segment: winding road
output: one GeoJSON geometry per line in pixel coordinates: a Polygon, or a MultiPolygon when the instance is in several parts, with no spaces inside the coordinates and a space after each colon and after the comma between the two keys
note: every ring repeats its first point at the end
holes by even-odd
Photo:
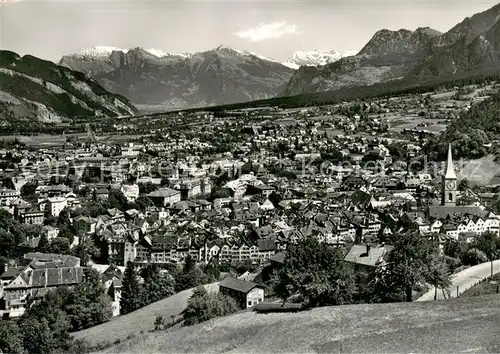
{"type": "MultiPolygon", "coordinates": [[[[481,280],[490,276],[491,272],[491,262],[486,262],[466,269],[452,276],[452,285],[448,289],[451,298],[457,297],[457,285],[459,288],[459,295],[467,290],[481,280]]],[[[433,288],[415,301],[429,301],[434,300],[435,289],[433,288]]],[[[495,260],[493,263],[493,273],[495,274],[500,272],[500,260],[495,260]]],[[[443,291],[439,288],[437,294],[437,299],[440,300],[444,299],[443,291]]],[[[445,295],[447,295],[445,290],[445,295]]]]}

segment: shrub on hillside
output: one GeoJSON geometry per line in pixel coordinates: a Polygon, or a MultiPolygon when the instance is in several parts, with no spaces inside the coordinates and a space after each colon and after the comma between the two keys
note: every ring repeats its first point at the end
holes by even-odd
{"type": "Polygon", "coordinates": [[[238,305],[234,299],[225,295],[218,293],[208,293],[204,287],[200,285],[193,293],[189,300],[186,308],[183,313],[184,325],[192,325],[206,321],[216,317],[224,316],[235,312],[240,309],[238,305]]]}

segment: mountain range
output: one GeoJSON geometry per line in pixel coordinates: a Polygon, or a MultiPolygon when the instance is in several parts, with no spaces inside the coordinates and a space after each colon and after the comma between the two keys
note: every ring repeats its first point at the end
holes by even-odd
{"type": "Polygon", "coordinates": [[[23,57],[11,52],[0,52],[0,119],[16,118],[45,121],[61,121],[76,117],[126,115],[137,113],[134,105],[159,105],[163,109],[197,107],[250,101],[275,97],[352,88],[391,81],[425,83],[498,71],[500,63],[500,4],[467,18],[445,33],[424,26],[413,30],[402,29],[395,31],[386,29],[378,30],[359,52],[345,51],[298,51],[283,63],[255,53],[236,49],[223,45],[207,51],[195,53],[166,53],[158,49],[96,47],[62,57],[58,65],[28,55],[23,57]]]}
{"type": "Polygon", "coordinates": [[[316,66],[334,62],[347,55],[356,54],[351,51],[342,52],[334,51],[300,51],[295,53],[286,62],[281,63],[258,54],[240,50],[222,45],[206,52],[173,54],[154,49],[146,49],[140,48],[124,49],[106,46],[102,46],[86,49],[78,53],[63,56],[59,64],[85,73],[94,78],[111,91],[124,95],[137,104],[156,105],[173,108],[183,108],[240,102],[270,98],[283,93],[295,69],[302,65],[316,66]]]}
{"type": "Polygon", "coordinates": [[[135,48],[126,50],[109,47],[98,47],[62,57],[59,64],[87,73],[110,91],[123,95],[138,104],[151,104],[179,108],[224,104],[308,93],[314,93],[367,85],[394,80],[410,80],[414,82],[426,82],[445,77],[461,76],[494,70],[500,66],[500,25],[498,21],[500,14],[500,4],[466,19],[445,33],[426,27],[421,27],[414,30],[402,29],[394,31],[387,29],[378,30],[359,52],[347,51],[296,51],[286,62],[279,62],[257,54],[222,46],[205,52],[172,54],[152,49],[135,48]]]}
{"type": "Polygon", "coordinates": [[[378,31],[357,55],[343,58],[334,63],[319,67],[302,67],[297,70],[287,86],[285,95],[320,92],[399,79],[417,82],[426,82],[447,77],[473,75],[484,72],[498,70],[500,63],[500,22],[500,4],[464,20],[445,33],[440,32],[424,26],[414,31],[403,29],[395,31],[385,29],[378,31]]]}
{"type": "Polygon", "coordinates": [[[123,116],[136,114],[137,110],[127,98],[107,91],[94,80],[84,74],[29,55],[22,56],[10,51],[0,51],[0,125],[25,124],[26,121],[35,122],[62,122],[77,118],[123,116]]]}
{"type": "Polygon", "coordinates": [[[63,57],[59,64],[87,73],[111,91],[126,96],[133,102],[139,104],[160,105],[171,108],[197,107],[270,98],[282,93],[293,74],[293,70],[281,64],[264,58],[258,55],[221,45],[209,51],[190,54],[168,54],[153,50],[146,50],[142,48],[136,48],[125,50],[107,50],[87,51],[63,57]]]}

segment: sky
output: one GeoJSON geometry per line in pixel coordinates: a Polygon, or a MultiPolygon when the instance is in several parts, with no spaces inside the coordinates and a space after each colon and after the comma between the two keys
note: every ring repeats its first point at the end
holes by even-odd
{"type": "Polygon", "coordinates": [[[14,51],[22,55],[29,54],[57,62],[61,56],[96,46],[112,46],[122,48],[142,47],[147,49],[153,48],[172,53],[205,51],[223,44],[235,48],[258,53],[269,58],[283,61],[299,50],[360,50],[378,30],[385,28],[393,30],[404,28],[412,30],[427,26],[445,32],[467,17],[492,7],[497,1],[478,0],[460,1],[439,0],[417,1],[400,0],[394,1],[369,0],[359,1],[322,1],[318,0],[302,1],[291,0],[257,1],[245,1],[239,0],[225,1],[107,0],[103,1],[47,0],[0,0],[0,48],[14,51]]]}

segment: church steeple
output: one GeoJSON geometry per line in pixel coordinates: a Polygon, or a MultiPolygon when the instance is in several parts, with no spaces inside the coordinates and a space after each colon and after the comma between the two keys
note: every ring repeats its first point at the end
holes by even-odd
{"type": "Polygon", "coordinates": [[[455,173],[453,164],[451,144],[449,144],[448,153],[447,163],[445,172],[442,177],[443,177],[442,184],[442,205],[447,206],[456,206],[457,186],[457,177],[455,173]]]}
{"type": "Polygon", "coordinates": [[[452,153],[451,144],[450,142],[448,152],[447,163],[445,173],[445,179],[457,179],[454,169],[454,167],[452,157],[452,153]]]}

